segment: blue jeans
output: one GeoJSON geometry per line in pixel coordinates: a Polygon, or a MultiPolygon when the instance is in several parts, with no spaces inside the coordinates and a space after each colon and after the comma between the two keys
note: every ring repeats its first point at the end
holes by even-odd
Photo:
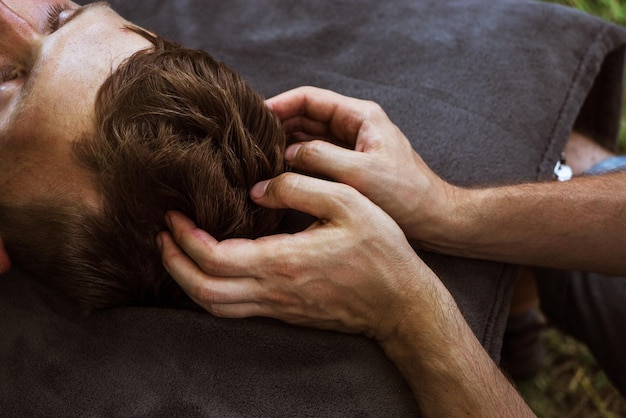
{"type": "Polygon", "coordinates": [[[620,156],[622,155],[608,158],[598,163],[586,171],[585,171],[584,175],[599,175],[608,173],[613,172],[626,171],[626,156],[620,156]]]}
{"type": "MultiPolygon", "coordinates": [[[[565,331],[588,346],[599,364],[622,395],[626,397],[626,333],[623,328],[626,321],[626,278],[575,271],[540,269],[537,273],[537,284],[542,310],[549,319],[565,331]]],[[[618,171],[626,171],[626,156],[617,156],[603,161],[586,171],[584,175],[598,175],[618,171]]]]}

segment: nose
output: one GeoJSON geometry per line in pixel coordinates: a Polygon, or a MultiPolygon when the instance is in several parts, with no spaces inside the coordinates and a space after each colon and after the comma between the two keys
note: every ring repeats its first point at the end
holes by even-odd
{"type": "Polygon", "coordinates": [[[17,13],[2,0],[0,0],[0,67],[13,66],[18,66],[24,64],[24,62],[32,52],[32,46],[38,37],[38,32],[30,23],[17,13]]]}

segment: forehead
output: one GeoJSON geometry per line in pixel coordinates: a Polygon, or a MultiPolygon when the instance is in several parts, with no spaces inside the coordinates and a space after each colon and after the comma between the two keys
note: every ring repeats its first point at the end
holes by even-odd
{"type": "Polygon", "coordinates": [[[39,118],[53,118],[55,122],[71,121],[71,125],[88,120],[87,115],[92,113],[96,92],[108,76],[118,67],[121,62],[137,51],[149,47],[149,42],[127,28],[130,24],[118,15],[104,3],[98,2],[82,7],[73,20],[60,30],[60,36],[42,44],[37,61],[24,85],[18,114],[22,116],[30,110],[36,110],[39,118]]]}
{"type": "Polygon", "coordinates": [[[136,52],[152,46],[147,40],[126,28],[130,24],[103,3],[81,9],[81,14],[52,35],[43,37],[37,46],[36,61],[20,93],[15,96],[9,124],[4,127],[0,148],[0,201],[31,201],[45,193],[78,194],[82,195],[89,194],[89,183],[85,180],[86,174],[73,160],[71,149],[72,141],[93,131],[95,99],[99,88],[121,62],[136,52]]]}

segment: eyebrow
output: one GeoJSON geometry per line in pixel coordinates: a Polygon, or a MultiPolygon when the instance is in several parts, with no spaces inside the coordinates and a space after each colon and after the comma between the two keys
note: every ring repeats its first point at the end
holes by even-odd
{"type": "Polygon", "coordinates": [[[109,3],[105,1],[99,1],[92,3],[80,7],[70,16],[66,20],[63,26],[68,25],[71,21],[75,19],[89,10],[94,8],[98,8],[102,7],[109,8],[111,7],[109,3]]]}
{"type": "MultiPolygon", "coordinates": [[[[41,67],[44,63],[42,59],[37,59],[37,61],[30,72],[29,76],[22,87],[21,97],[16,109],[11,117],[7,126],[10,126],[19,119],[29,98],[32,94],[34,85],[41,67]]],[[[88,11],[97,8],[111,8],[110,4],[105,1],[97,1],[80,7],[70,16],[68,17],[63,25],[63,28],[88,11]]]]}

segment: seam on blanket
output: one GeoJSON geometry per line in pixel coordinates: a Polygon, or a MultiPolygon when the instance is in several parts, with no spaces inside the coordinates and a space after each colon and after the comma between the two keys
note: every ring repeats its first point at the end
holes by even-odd
{"type": "MultiPolygon", "coordinates": [[[[580,82],[586,74],[586,70],[592,59],[598,58],[594,52],[599,44],[604,47],[596,53],[599,55],[606,56],[608,48],[605,42],[605,35],[611,29],[611,25],[605,25],[598,33],[587,49],[578,66],[571,81],[564,100],[560,108],[549,134],[549,140],[543,152],[535,173],[536,179],[541,179],[544,170],[550,170],[544,166],[549,163],[550,152],[557,146],[556,141],[558,137],[559,128],[563,128],[564,118],[569,115],[570,109],[576,97],[576,93],[580,95],[580,82]]],[[[587,95],[601,67],[601,62],[597,68],[594,77],[589,78],[591,83],[584,91],[587,95]]],[[[583,98],[578,109],[579,112],[584,102],[583,98]]],[[[573,125],[575,120],[571,120],[573,125]]]]}
{"type": "Polygon", "coordinates": [[[510,290],[514,282],[512,278],[519,273],[520,266],[511,264],[503,264],[501,273],[497,282],[495,296],[495,300],[491,307],[489,314],[482,333],[482,338],[483,345],[490,355],[493,360],[499,363],[504,327],[502,327],[502,333],[499,332],[500,328],[497,323],[498,318],[502,318],[502,310],[505,306],[506,295],[510,290]]]}

